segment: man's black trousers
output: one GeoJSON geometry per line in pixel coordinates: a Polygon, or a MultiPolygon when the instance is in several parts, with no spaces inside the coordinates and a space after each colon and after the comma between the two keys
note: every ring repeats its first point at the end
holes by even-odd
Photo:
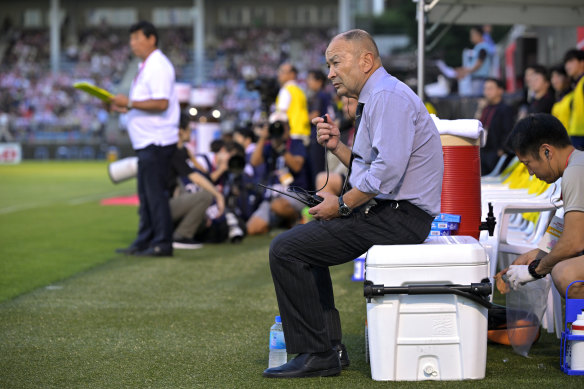
{"type": "Polygon", "coordinates": [[[139,248],[158,247],[164,251],[172,251],[172,243],[173,225],[170,211],[168,186],[172,156],[176,150],[176,144],[165,146],[150,145],[145,148],[136,151],[138,158],[138,175],[137,179],[138,193],[140,202],[139,211],[140,218],[137,238],[132,245],[139,248]]]}
{"type": "Polygon", "coordinates": [[[372,245],[413,244],[422,243],[428,236],[433,218],[422,210],[406,201],[382,201],[365,213],[366,206],[358,207],[350,216],[326,221],[312,221],[306,224],[297,226],[279,235],[272,241],[269,255],[270,265],[285,336],[286,345],[288,353],[322,352],[341,342],[342,334],[339,313],[335,307],[332,284],[328,267],[351,261],[367,251],[372,245]]]}

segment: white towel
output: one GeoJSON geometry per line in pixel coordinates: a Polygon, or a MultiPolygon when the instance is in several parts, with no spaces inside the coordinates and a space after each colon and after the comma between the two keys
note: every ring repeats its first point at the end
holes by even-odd
{"type": "Polygon", "coordinates": [[[445,134],[465,137],[473,139],[480,139],[480,147],[483,147],[486,143],[486,131],[484,131],[482,124],[479,120],[473,119],[466,119],[450,120],[440,119],[432,113],[431,116],[440,134],[445,134]]]}

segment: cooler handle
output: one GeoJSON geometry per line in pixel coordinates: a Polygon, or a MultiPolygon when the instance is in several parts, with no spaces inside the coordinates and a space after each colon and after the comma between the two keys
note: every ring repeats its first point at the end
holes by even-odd
{"type": "Polygon", "coordinates": [[[370,281],[364,281],[364,295],[369,303],[372,297],[377,296],[382,296],[388,294],[406,294],[411,295],[434,294],[455,294],[469,299],[487,308],[492,308],[492,303],[486,299],[492,292],[492,285],[488,278],[484,278],[480,283],[472,283],[469,285],[414,285],[399,287],[387,287],[383,285],[375,285],[370,281]]]}

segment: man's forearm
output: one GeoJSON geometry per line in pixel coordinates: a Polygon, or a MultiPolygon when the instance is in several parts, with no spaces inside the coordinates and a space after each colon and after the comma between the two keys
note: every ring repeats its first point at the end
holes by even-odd
{"type": "MultiPolygon", "coordinates": [[[[169,104],[168,100],[164,99],[149,99],[151,100],[137,101],[131,101],[131,109],[138,109],[146,111],[157,112],[163,111],[167,109],[169,104]]],[[[130,101],[128,105],[130,106],[130,101]]]]}
{"type": "Polygon", "coordinates": [[[350,148],[344,144],[340,142],[339,141],[337,148],[333,151],[332,151],[335,156],[346,166],[349,167],[352,152],[350,148]]]}
{"type": "Polygon", "coordinates": [[[565,238],[563,242],[561,236],[557,243],[549,253],[542,258],[540,264],[537,266],[536,271],[539,274],[545,274],[550,273],[555,265],[563,260],[574,257],[579,253],[574,249],[572,244],[570,244],[565,238]]]}
{"type": "Polygon", "coordinates": [[[265,142],[265,139],[260,137],[257,142],[254,150],[250,158],[250,164],[255,167],[260,165],[264,162],[263,159],[263,150],[265,142]]]}
{"type": "Polygon", "coordinates": [[[220,194],[212,183],[205,177],[201,174],[196,172],[189,174],[189,179],[193,182],[198,185],[203,189],[207,191],[213,195],[215,197],[221,196],[220,195],[220,194]]]}
{"type": "Polygon", "coordinates": [[[344,201],[351,209],[357,207],[367,202],[371,199],[377,195],[374,193],[366,193],[359,190],[355,188],[353,188],[342,196],[344,201]]]}

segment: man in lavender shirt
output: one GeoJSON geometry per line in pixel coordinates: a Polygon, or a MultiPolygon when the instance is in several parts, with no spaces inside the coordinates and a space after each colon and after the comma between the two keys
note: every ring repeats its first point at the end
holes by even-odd
{"type": "Polygon", "coordinates": [[[443,170],[442,148],[438,132],[422,101],[404,84],[387,73],[382,65],[376,43],[366,31],[352,30],[335,36],[325,52],[329,70],[328,76],[339,95],[358,99],[356,119],[356,136],[353,149],[340,142],[338,129],[331,119],[314,118],[313,122],[317,127],[317,140],[350,168],[348,175],[352,188],[338,197],[331,193],[321,192],[322,202],[309,210],[316,220],[296,227],[281,234],[272,241],[269,257],[288,352],[299,355],[282,366],[265,370],[263,376],[271,378],[312,377],[337,375],[350,364],[342,338],[339,314],[335,307],[329,267],[351,261],[375,245],[413,244],[422,243],[429,234],[433,218],[439,213],[443,170]]]}

